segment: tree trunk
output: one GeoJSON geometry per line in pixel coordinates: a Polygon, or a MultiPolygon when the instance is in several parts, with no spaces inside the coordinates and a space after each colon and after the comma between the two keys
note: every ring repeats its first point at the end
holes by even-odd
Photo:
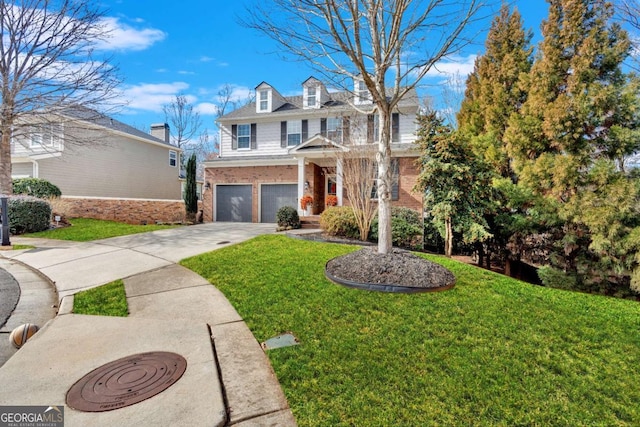
{"type": "Polygon", "coordinates": [[[392,248],[391,207],[391,188],[392,184],[391,169],[391,113],[381,108],[379,110],[379,128],[380,136],[376,158],[378,166],[378,178],[377,182],[378,198],[378,253],[382,254],[386,254],[390,252],[392,248]]]}
{"type": "Polygon", "coordinates": [[[447,257],[451,257],[452,255],[453,237],[452,226],[452,222],[450,217],[448,217],[445,221],[445,225],[446,229],[445,234],[445,254],[447,257]]]}
{"type": "Polygon", "coordinates": [[[11,145],[11,127],[4,125],[0,130],[2,134],[0,144],[0,194],[5,195],[11,195],[13,189],[12,184],[11,145]]]}

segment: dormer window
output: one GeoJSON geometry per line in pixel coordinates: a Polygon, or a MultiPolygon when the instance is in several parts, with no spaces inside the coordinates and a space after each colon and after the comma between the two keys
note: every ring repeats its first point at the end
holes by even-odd
{"type": "Polygon", "coordinates": [[[259,111],[262,112],[268,112],[269,110],[269,90],[264,90],[264,89],[259,91],[259,111]]]}
{"type": "Polygon", "coordinates": [[[314,87],[310,87],[308,88],[307,97],[307,106],[310,107],[315,107],[316,105],[316,88],[314,87]]]}
{"type": "Polygon", "coordinates": [[[357,89],[357,93],[358,103],[365,103],[369,102],[369,92],[364,81],[358,81],[357,89]]]}

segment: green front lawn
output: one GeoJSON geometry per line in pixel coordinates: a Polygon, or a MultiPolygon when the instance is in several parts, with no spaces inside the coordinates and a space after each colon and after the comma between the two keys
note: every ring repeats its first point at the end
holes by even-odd
{"type": "Polygon", "coordinates": [[[78,218],[69,220],[72,226],[39,232],[35,233],[25,234],[24,237],[38,237],[62,240],[81,241],[88,241],[133,234],[148,232],[177,227],[172,225],[133,225],[112,221],[78,218]]]}
{"type": "Polygon", "coordinates": [[[519,425],[590,426],[640,425],[640,305],[636,302],[538,287],[440,257],[427,257],[450,268],[458,278],[455,289],[446,292],[410,295],[378,293],[349,289],[331,283],[324,278],[323,267],[328,259],[356,249],[349,246],[302,241],[280,236],[263,236],[244,243],[185,260],[181,263],[211,281],[225,293],[260,342],[290,330],[300,339],[300,346],[271,350],[267,353],[300,426],[424,426],[431,425],[508,426],[519,425]]]}

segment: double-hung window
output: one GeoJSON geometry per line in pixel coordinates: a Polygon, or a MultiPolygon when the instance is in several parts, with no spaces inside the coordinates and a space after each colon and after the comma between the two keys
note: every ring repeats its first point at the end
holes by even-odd
{"type": "Polygon", "coordinates": [[[49,123],[41,125],[33,126],[30,129],[30,146],[33,148],[41,148],[45,147],[52,148],[60,148],[62,140],[62,124],[58,123],[49,123]]]}
{"type": "Polygon", "coordinates": [[[295,146],[300,144],[302,139],[302,120],[296,120],[294,121],[287,121],[287,146],[295,146]]]}
{"type": "Polygon", "coordinates": [[[367,103],[369,100],[369,94],[368,90],[364,81],[359,81],[358,84],[358,99],[359,103],[367,103]]]}
{"type": "MultiPolygon", "coordinates": [[[[397,158],[391,158],[391,175],[392,179],[391,186],[391,200],[399,200],[399,162],[397,158]]],[[[378,184],[377,179],[378,167],[376,162],[374,170],[374,183],[371,192],[371,198],[378,200],[378,184]]]]}
{"type": "Polygon", "coordinates": [[[260,90],[259,93],[259,105],[260,111],[268,111],[268,109],[269,101],[268,103],[269,91],[267,90],[260,90]]]}
{"type": "Polygon", "coordinates": [[[177,151],[173,150],[170,150],[169,153],[169,165],[172,167],[176,167],[178,163],[178,155],[177,151]]]}
{"type": "Polygon", "coordinates": [[[251,149],[251,124],[239,124],[237,128],[237,149],[251,149]]]}
{"type": "Polygon", "coordinates": [[[342,142],[343,124],[341,117],[332,117],[327,119],[327,127],[326,132],[327,130],[326,136],[331,140],[337,142],[342,142]]]}
{"type": "Polygon", "coordinates": [[[308,87],[307,90],[307,106],[310,107],[315,107],[316,105],[316,88],[314,87],[308,87]]]}

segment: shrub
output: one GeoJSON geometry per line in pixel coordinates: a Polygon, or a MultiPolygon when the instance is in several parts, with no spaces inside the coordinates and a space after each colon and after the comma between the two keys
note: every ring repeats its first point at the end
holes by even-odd
{"type": "Polygon", "coordinates": [[[24,194],[26,195],[44,199],[44,198],[61,197],[61,190],[55,185],[46,180],[37,178],[21,178],[13,180],[13,190],[14,194],[24,194]]]}
{"type": "Polygon", "coordinates": [[[10,232],[13,234],[19,234],[42,231],[48,229],[50,225],[51,215],[51,206],[44,200],[29,196],[11,196],[8,201],[8,212],[10,232]]]}
{"type": "Polygon", "coordinates": [[[276,217],[278,226],[277,230],[279,231],[293,229],[297,229],[301,227],[300,220],[297,210],[291,206],[282,206],[277,212],[276,217]]]}
{"type": "MultiPolygon", "coordinates": [[[[393,245],[413,249],[422,249],[423,225],[420,213],[412,209],[403,207],[392,207],[391,212],[392,241],[393,245]]],[[[376,215],[371,227],[370,238],[376,242],[378,238],[378,219],[376,215]]]]}
{"type": "Polygon", "coordinates": [[[360,234],[354,213],[352,208],[347,206],[335,206],[333,207],[329,207],[321,214],[320,221],[320,225],[323,230],[330,235],[350,238],[359,239],[360,234]]]}

